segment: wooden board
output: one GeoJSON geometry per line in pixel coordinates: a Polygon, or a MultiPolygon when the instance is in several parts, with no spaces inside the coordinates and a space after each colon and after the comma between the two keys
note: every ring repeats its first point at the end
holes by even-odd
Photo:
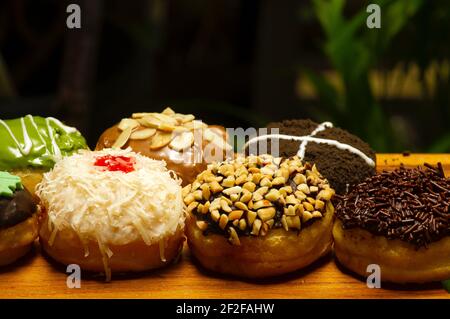
{"type": "MultiPolygon", "coordinates": [[[[83,273],[80,289],[69,289],[66,284],[67,276],[65,268],[42,256],[37,246],[33,252],[14,265],[0,269],[0,298],[378,298],[449,298],[450,296],[442,287],[440,283],[404,286],[383,284],[381,289],[369,289],[361,278],[356,277],[337,266],[331,255],[303,270],[280,278],[254,282],[219,276],[206,272],[193,263],[185,246],[180,262],[162,270],[127,277],[113,276],[113,282],[105,283],[102,277],[94,277],[83,273]]],[[[379,169],[392,169],[403,163],[409,167],[426,162],[434,164],[439,161],[443,163],[447,176],[450,176],[450,154],[414,154],[407,156],[399,154],[379,154],[377,161],[379,169]]]]}

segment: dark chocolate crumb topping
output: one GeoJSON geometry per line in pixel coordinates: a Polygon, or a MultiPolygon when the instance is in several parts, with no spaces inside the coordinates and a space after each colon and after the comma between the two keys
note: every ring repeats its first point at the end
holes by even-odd
{"type": "MultiPolygon", "coordinates": [[[[307,143],[304,161],[316,164],[318,169],[321,173],[329,182],[332,188],[339,194],[345,194],[348,188],[359,183],[368,177],[376,173],[375,168],[370,166],[361,158],[356,154],[327,145],[311,142],[307,143]]],[[[371,149],[369,145],[356,136],[344,130],[337,127],[332,127],[319,132],[314,137],[334,140],[355,147],[375,161],[376,157],[375,152],[371,149]]],[[[308,136],[317,128],[319,124],[310,120],[294,119],[278,122],[269,123],[267,128],[278,128],[280,134],[284,134],[296,136],[308,136]]],[[[289,157],[297,154],[301,142],[297,141],[279,140],[279,155],[283,157],[289,157]]],[[[269,142],[268,152],[272,153],[271,146],[269,142]]],[[[271,141],[277,139],[269,139],[271,141]]]]}
{"type": "Polygon", "coordinates": [[[376,235],[380,235],[390,239],[399,239],[419,247],[425,247],[429,244],[450,235],[450,179],[445,177],[441,163],[435,167],[424,163],[425,168],[407,169],[403,167],[391,172],[384,172],[368,178],[357,186],[347,195],[334,197],[337,202],[336,211],[337,218],[341,219],[344,230],[359,227],[376,235]]]}

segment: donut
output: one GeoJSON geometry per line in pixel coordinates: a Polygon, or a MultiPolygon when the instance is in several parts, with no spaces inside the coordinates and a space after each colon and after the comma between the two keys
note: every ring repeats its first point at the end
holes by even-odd
{"type": "Polygon", "coordinates": [[[8,172],[0,171],[0,266],[4,266],[12,263],[27,253],[38,235],[38,215],[37,206],[31,194],[23,186],[19,177],[9,174],[8,172]]]}
{"type": "Polygon", "coordinates": [[[335,192],[313,164],[303,163],[296,157],[285,159],[273,157],[269,155],[238,157],[234,160],[209,165],[208,169],[198,175],[194,182],[183,188],[183,196],[187,214],[186,233],[191,254],[206,269],[216,272],[246,278],[264,278],[288,273],[305,267],[330,251],[332,243],[332,228],[334,217],[334,209],[331,200],[335,192]]]}
{"type": "MultiPolygon", "coordinates": [[[[275,156],[290,157],[296,155],[303,160],[317,165],[318,169],[328,181],[337,194],[345,194],[352,186],[361,182],[366,178],[376,173],[376,155],[369,145],[356,136],[343,129],[336,127],[330,122],[324,122],[320,124],[308,119],[292,119],[267,124],[268,133],[252,139],[246,145],[246,153],[251,154],[258,154],[258,141],[269,141],[268,145],[269,153],[275,156]]],[[[266,153],[266,147],[261,152],[266,153]]]]}
{"type": "Polygon", "coordinates": [[[175,113],[171,108],[167,108],[161,113],[135,113],[129,118],[122,119],[118,124],[108,129],[102,134],[97,143],[96,150],[100,150],[104,148],[125,148],[130,147],[134,151],[154,159],[166,161],[168,169],[173,170],[182,180],[184,186],[191,183],[199,173],[206,169],[206,165],[214,161],[222,161],[228,157],[233,156],[233,150],[226,140],[226,132],[224,128],[219,126],[210,126],[196,119],[194,115],[175,113]]]}
{"type": "Polygon", "coordinates": [[[138,272],[166,266],[179,255],[184,241],[183,229],[185,219],[180,181],[175,175],[166,169],[164,162],[150,159],[130,150],[105,149],[101,151],[83,151],[58,161],[52,170],[44,175],[42,182],[38,185],[37,190],[43,215],[43,223],[40,229],[40,242],[44,250],[50,257],[63,264],[78,264],[82,270],[104,273],[107,281],[111,280],[112,273],[138,272]]]}
{"type": "Polygon", "coordinates": [[[87,148],[86,142],[82,135],[75,128],[67,126],[62,123],[57,119],[52,117],[43,118],[38,116],[27,115],[24,117],[8,120],[0,120],[0,170],[9,172],[20,177],[24,186],[34,195],[36,185],[42,180],[42,174],[52,168],[56,161],[63,156],[71,155],[78,150],[87,148]]]}
{"type": "Polygon", "coordinates": [[[444,280],[450,278],[450,179],[446,178],[440,164],[436,167],[426,164],[425,168],[420,167],[412,169],[402,167],[391,172],[384,172],[369,178],[355,187],[350,193],[337,199],[336,212],[337,219],[333,231],[335,254],[340,264],[359,275],[367,276],[367,266],[373,264],[380,266],[381,281],[397,283],[423,283],[444,280]]]}

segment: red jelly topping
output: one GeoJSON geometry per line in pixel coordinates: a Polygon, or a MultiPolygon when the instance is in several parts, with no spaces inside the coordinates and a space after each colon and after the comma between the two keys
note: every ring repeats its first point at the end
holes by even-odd
{"type": "Polygon", "coordinates": [[[106,156],[97,157],[95,162],[94,164],[95,166],[99,166],[106,167],[107,170],[112,171],[121,171],[125,173],[127,173],[131,172],[135,170],[134,165],[136,163],[135,158],[131,157],[119,156],[106,155],[106,156]]]}

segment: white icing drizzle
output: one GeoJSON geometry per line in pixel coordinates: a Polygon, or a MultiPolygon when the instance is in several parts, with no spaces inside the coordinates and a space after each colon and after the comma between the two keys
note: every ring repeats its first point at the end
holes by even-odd
{"type": "MultiPolygon", "coordinates": [[[[36,123],[33,116],[28,114],[28,115],[25,116],[26,119],[28,119],[32,126],[35,130],[38,137],[44,147],[45,151],[45,154],[42,156],[48,156],[51,158],[53,158],[53,153],[52,155],[49,151],[49,148],[36,123]]],[[[40,165],[41,164],[41,160],[40,158],[36,158],[31,161],[31,162],[36,165],[40,165]]]]}
{"type": "Polygon", "coordinates": [[[67,134],[76,133],[77,131],[77,129],[76,128],[65,125],[60,121],[57,119],[52,117],[48,117],[47,120],[52,122],[55,124],[67,134]]]}
{"type": "Polygon", "coordinates": [[[56,140],[54,136],[52,128],[50,124],[50,119],[48,118],[46,118],[47,129],[51,142],[53,151],[57,160],[61,158],[61,151],[59,147],[56,142],[56,140]]]}
{"type": "MultiPolygon", "coordinates": [[[[24,117],[20,118],[20,122],[22,127],[23,143],[19,142],[19,138],[15,136],[8,124],[4,121],[0,119],[0,124],[4,127],[11,137],[22,155],[26,156],[29,155],[33,147],[33,143],[30,137],[29,133],[25,124],[25,119],[28,119],[35,130],[37,134],[43,145],[46,145],[46,143],[38,128],[33,116],[28,114],[24,117]]],[[[48,132],[51,143],[51,146],[56,158],[57,159],[61,158],[61,151],[57,143],[52,129],[51,122],[55,124],[59,128],[68,134],[77,132],[77,128],[70,127],[65,125],[57,119],[52,117],[45,118],[47,132],[48,132]]]]}
{"type": "Polygon", "coordinates": [[[24,119],[23,117],[19,120],[21,120],[21,123],[24,141],[23,153],[24,155],[28,155],[29,154],[31,150],[33,145],[31,140],[28,134],[27,128],[26,128],[24,119]]]}
{"type": "Polygon", "coordinates": [[[273,138],[288,140],[304,141],[308,142],[312,142],[331,145],[336,147],[339,149],[348,151],[359,156],[371,167],[375,167],[375,162],[369,157],[358,149],[354,147],[347,144],[341,143],[335,140],[319,138],[308,136],[295,136],[280,134],[269,134],[267,135],[259,136],[254,138],[249,141],[244,145],[244,149],[248,147],[249,144],[257,142],[263,140],[273,138]]]}
{"type": "Polygon", "coordinates": [[[26,118],[28,118],[32,126],[33,126],[37,133],[39,138],[44,146],[46,143],[39,130],[37,125],[34,120],[33,116],[28,114],[27,116],[26,114],[26,118]]]}
{"type": "Polygon", "coordinates": [[[11,130],[9,126],[2,120],[0,120],[0,124],[4,127],[11,137],[13,140],[15,144],[16,142],[17,147],[22,154],[25,155],[25,150],[19,142],[14,134],[11,130]]]}
{"type": "MultiPolygon", "coordinates": [[[[324,122],[320,124],[319,124],[315,130],[308,136],[312,137],[316,135],[316,134],[328,128],[332,128],[333,126],[334,125],[330,122],[324,122]]],[[[306,147],[308,143],[308,141],[303,141],[300,145],[300,146],[299,150],[297,154],[301,160],[303,160],[305,155],[306,147]]]]}

